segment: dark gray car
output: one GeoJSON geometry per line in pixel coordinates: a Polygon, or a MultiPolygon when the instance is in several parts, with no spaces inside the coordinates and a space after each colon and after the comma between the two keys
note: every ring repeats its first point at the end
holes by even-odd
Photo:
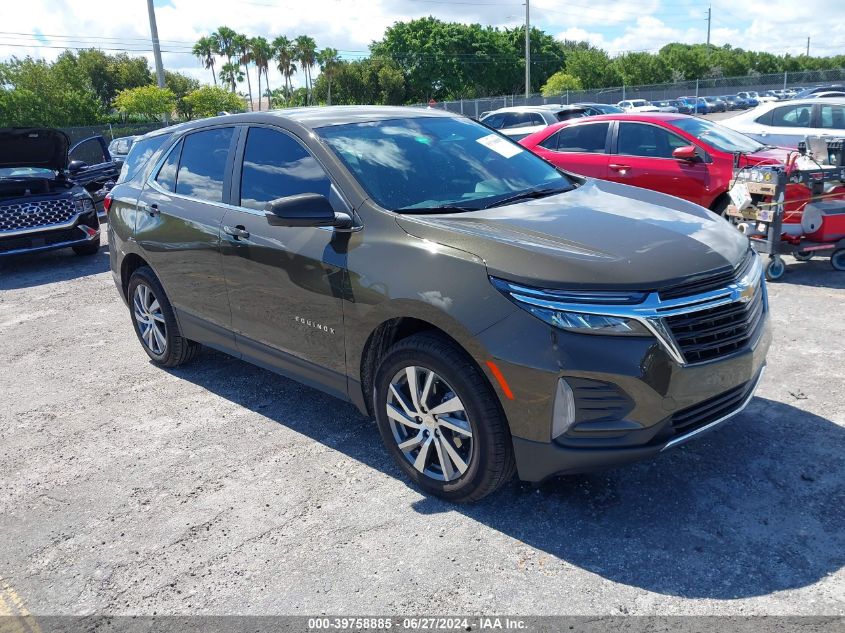
{"type": "Polygon", "coordinates": [[[109,231],[112,272],[145,352],[158,364],[173,367],[193,358],[202,343],[347,399],[376,420],[381,437],[403,471],[425,490],[455,501],[475,500],[491,492],[517,473],[523,480],[540,481],[554,474],[580,472],[653,456],[723,422],[747,405],[762,374],[770,338],[762,266],[743,235],[704,208],[655,192],[564,174],[513,142],[477,123],[439,111],[402,108],[333,107],[226,116],[191,123],[143,137],[132,147],[121,182],[112,191],[109,231]]]}

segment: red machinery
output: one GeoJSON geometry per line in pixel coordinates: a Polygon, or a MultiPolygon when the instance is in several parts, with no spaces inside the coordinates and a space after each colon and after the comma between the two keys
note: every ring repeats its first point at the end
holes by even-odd
{"type": "Polygon", "coordinates": [[[845,154],[842,139],[830,140],[824,139],[827,151],[823,154],[817,150],[811,155],[807,153],[807,144],[799,144],[799,151],[784,165],[758,165],[735,170],[734,183],[730,191],[733,204],[729,205],[727,212],[747,233],[754,249],[761,253],[769,254],[770,260],[766,268],[766,277],[771,281],[779,279],[786,270],[781,255],[789,253],[801,261],[806,261],[821,253],[830,254],[831,264],[835,270],[845,271],[845,202],[842,198],[845,181],[845,154]],[[787,190],[795,191],[795,184],[807,187],[810,196],[799,208],[795,207],[794,194],[787,197],[787,190]]]}

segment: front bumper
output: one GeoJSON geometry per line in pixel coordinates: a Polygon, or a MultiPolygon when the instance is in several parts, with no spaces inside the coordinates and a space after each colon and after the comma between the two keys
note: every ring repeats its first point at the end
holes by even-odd
{"type": "Polygon", "coordinates": [[[588,472],[654,456],[727,421],[748,405],[761,378],[771,337],[767,308],[749,344],[719,358],[691,364],[680,363],[657,339],[574,334],[552,328],[521,309],[479,335],[483,345],[492,354],[514,397],[500,399],[511,430],[520,479],[537,482],[558,474],[588,472]],[[573,390],[577,413],[576,422],[566,433],[552,438],[556,388],[562,378],[573,390]]]}
{"type": "Polygon", "coordinates": [[[76,215],[68,221],[60,224],[40,226],[36,227],[31,230],[18,230],[8,233],[0,232],[0,257],[53,250],[81,245],[100,240],[100,226],[96,211],[87,211],[76,215]]]}

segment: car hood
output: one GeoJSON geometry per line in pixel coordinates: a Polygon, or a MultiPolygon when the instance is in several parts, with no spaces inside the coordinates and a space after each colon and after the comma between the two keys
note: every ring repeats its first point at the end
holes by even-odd
{"type": "Polygon", "coordinates": [[[747,165],[770,164],[786,164],[789,154],[795,151],[787,148],[777,147],[770,147],[756,152],[742,155],[741,160],[741,166],[747,165]]]}
{"type": "Polygon", "coordinates": [[[748,240],[725,220],[694,204],[652,191],[588,178],[581,186],[572,191],[545,198],[479,211],[447,215],[399,215],[396,222],[410,235],[463,250],[484,259],[491,275],[530,285],[552,288],[597,288],[606,287],[648,290],[675,284],[691,276],[736,266],[748,250],[748,240]]]}
{"type": "Polygon", "coordinates": [[[31,167],[51,169],[57,171],[64,170],[67,164],[69,145],[69,139],[66,134],[58,130],[46,128],[2,128],[0,132],[0,168],[17,167],[31,167]]]}

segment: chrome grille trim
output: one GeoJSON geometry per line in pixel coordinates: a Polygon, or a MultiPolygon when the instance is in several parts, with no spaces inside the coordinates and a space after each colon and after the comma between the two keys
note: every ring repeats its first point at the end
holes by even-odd
{"type": "Polygon", "coordinates": [[[76,206],[74,199],[66,198],[51,199],[20,202],[0,205],[0,236],[8,236],[38,230],[47,230],[71,226],[81,212],[76,206]]]}
{"type": "MultiPolygon", "coordinates": [[[[647,328],[676,362],[682,365],[692,364],[686,359],[667,322],[668,317],[690,314],[715,308],[733,303],[747,303],[756,298],[757,294],[764,291],[763,282],[763,267],[759,256],[754,252],[752,263],[745,274],[723,288],[685,297],[661,300],[659,292],[649,292],[641,303],[631,305],[563,302],[555,298],[554,294],[508,282],[508,289],[513,299],[521,303],[557,311],[611,316],[636,320],[647,328]]],[[[767,303],[763,295],[763,313],[767,312],[767,303]]]]}

